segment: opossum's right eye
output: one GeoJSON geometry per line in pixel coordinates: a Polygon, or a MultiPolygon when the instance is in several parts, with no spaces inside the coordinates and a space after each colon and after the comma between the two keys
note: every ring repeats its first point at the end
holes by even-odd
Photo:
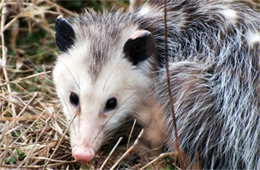
{"type": "Polygon", "coordinates": [[[79,98],[78,95],[72,92],[71,93],[69,98],[72,105],[77,106],[78,106],[79,102],[79,98]]]}

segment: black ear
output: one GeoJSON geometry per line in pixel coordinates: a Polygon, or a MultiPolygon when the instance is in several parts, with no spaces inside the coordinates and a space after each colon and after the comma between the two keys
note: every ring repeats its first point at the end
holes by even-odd
{"type": "Polygon", "coordinates": [[[127,41],[124,46],[123,51],[126,55],[126,56],[129,60],[131,62],[135,65],[139,64],[138,63],[147,59],[155,53],[155,44],[152,33],[151,32],[144,30],[138,30],[140,31],[136,31],[127,41]]]}
{"type": "Polygon", "coordinates": [[[66,52],[74,43],[75,37],[75,33],[72,27],[67,21],[66,19],[65,19],[61,16],[59,16],[56,20],[55,26],[56,32],[55,37],[56,39],[56,43],[58,47],[61,51],[66,52]]]}

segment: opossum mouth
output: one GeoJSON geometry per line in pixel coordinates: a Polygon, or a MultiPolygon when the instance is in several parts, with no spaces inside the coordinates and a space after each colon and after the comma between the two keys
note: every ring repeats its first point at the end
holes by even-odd
{"type": "Polygon", "coordinates": [[[88,147],[80,146],[75,146],[74,148],[73,146],[72,153],[72,154],[75,160],[79,162],[86,163],[93,159],[94,155],[95,157],[95,152],[92,148],[88,147]]]}

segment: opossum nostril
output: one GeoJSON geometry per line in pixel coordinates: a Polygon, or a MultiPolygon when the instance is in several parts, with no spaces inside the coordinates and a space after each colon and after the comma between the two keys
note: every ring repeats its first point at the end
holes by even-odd
{"type": "Polygon", "coordinates": [[[72,154],[75,160],[81,162],[87,163],[88,162],[94,157],[95,153],[93,149],[92,148],[80,146],[77,146],[72,149],[72,154]]]}

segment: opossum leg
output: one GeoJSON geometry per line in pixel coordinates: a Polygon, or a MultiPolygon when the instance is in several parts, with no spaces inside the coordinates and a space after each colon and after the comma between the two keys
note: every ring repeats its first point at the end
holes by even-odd
{"type": "Polygon", "coordinates": [[[140,143],[141,143],[136,150],[137,150],[139,154],[143,157],[145,157],[153,155],[157,155],[162,152],[162,150],[165,145],[167,133],[165,123],[164,117],[162,111],[163,111],[161,105],[155,99],[153,95],[149,96],[148,96],[146,101],[142,104],[142,106],[139,110],[135,116],[136,116],[138,121],[144,128],[144,132],[140,143]]]}

